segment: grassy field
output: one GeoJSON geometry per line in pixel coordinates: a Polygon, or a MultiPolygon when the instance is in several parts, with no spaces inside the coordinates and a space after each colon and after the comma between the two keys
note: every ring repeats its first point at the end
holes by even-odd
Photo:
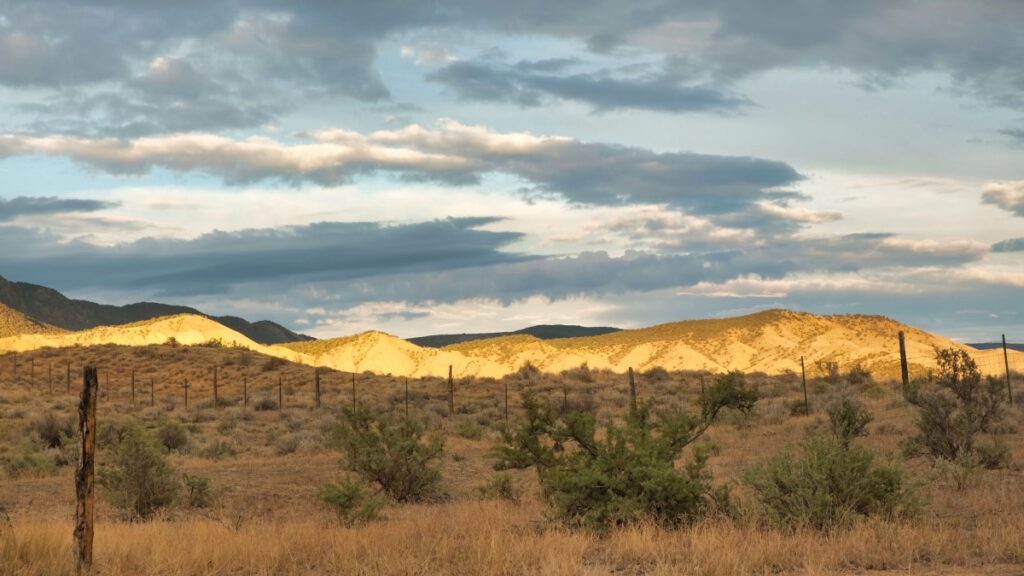
{"type": "MultiPolygon", "coordinates": [[[[519,502],[483,499],[477,489],[494,476],[492,450],[505,415],[504,397],[508,388],[510,420],[520,418],[519,398],[526,389],[572,407],[591,407],[604,422],[621,418],[629,400],[624,375],[596,371],[558,375],[518,374],[502,379],[456,380],[455,414],[448,414],[446,382],[442,379],[409,379],[409,411],[448,438],[443,463],[445,497],[437,503],[387,506],[383,520],[355,528],[344,528],[316,497],[318,486],[344,476],[329,438],[338,407],[352,403],[353,374],[321,371],[321,408],[315,409],[314,369],[228,348],[155,346],[140,348],[106,346],[44,350],[16,355],[0,356],[0,507],[0,573],[15,575],[71,574],[71,522],[74,504],[68,448],[45,448],[31,431],[48,412],[71,420],[83,364],[94,363],[101,369],[100,423],[113,431],[132,418],[151,428],[179,422],[189,431],[186,445],[169,456],[178,472],[209,476],[215,495],[213,506],[202,510],[176,505],[148,522],[129,522],[101,499],[98,507],[96,573],[114,575],[321,574],[1024,574],[1024,474],[1017,468],[963,472],[922,458],[902,460],[898,442],[914,432],[916,409],[903,401],[890,383],[810,381],[811,415],[791,415],[790,406],[803,397],[798,377],[747,376],[763,397],[751,415],[727,412],[706,436],[721,449],[708,466],[716,481],[733,485],[741,513],[737,519],[712,518],[679,530],[640,525],[600,534],[568,529],[547,517],[532,470],[514,473],[525,494],[519,502]],[[864,443],[883,461],[898,461],[924,503],[918,517],[902,521],[866,520],[832,532],[770,529],[740,479],[746,469],[825,426],[824,406],[844,394],[861,399],[875,415],[864,443]],[[217,366],[219,403],[213,402],[213,366],[217,366]],[[189,380],[189,408],[184,407],[184,381],[189,380]],[[132,370],[137,384],[134,406],[130,386],[132,370]],[[70,394],[65,377],[69,363],[73,375],[70,394]],[[243,399],[243,380],[248,388],[248,406],[243,399]],[[277,406],[279,384],[285,407],[277,406]]],[[[663,405],[693,406],[700,392],[700,373],[671,373],[666,376],[638,378],[640,397],[663,405]]],[[[406,379],[360,374],[355,376],[356,401],[382,411],[405,411],[406,379]]],[[[1018,462],[1024,462],[1024,414],[1019,406],[1010,409],[998,432],[1018,462]]]]}

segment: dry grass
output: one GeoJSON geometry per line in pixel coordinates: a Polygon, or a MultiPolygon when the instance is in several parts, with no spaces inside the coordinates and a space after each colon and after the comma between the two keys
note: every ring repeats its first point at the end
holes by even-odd
{"type": "MultiPolygon", "coordinates": [[[[87,360],[101,366],[101,422],[132,417],[153,428],[168,420],[184,423],[190,430],[189,446],[171,458],[178,470],[210,476],[218,495],[215,508],[202,512],[175,507],[157,522],[125,523],[101,501],[96,546],[97,572],[104,575],[323,574],[856,574],[873,572],[927,574],[1024,574],[1024,475],[1018,469],[974,472],[960,491],[950,470],[917,459],[902,464],[927,504],[913,522],[867,521],[831,534],[771,530],[758,525],[759,512],[737,481],[745,469],[823,426],[823,406],[843,393],[864,399],[876,417],[864,442],[883,460],[898,459],[898,442],[914,431],[914,412],[886,385],[811,384],[812,416],[789,416],[788,404],[802,397],[796,378],[750,376],[765,396],[752,416],[729,414],[708,435],[722,450],[709,467],[717,481],[733,485],[744,515],[737,523],[716,519],[687,529],[667,530],[646,526],[617,530],[604,537],[564,529],[546,519],[532,471],[516,474],[528,497],[518,504],[479,500],[476,489],[493,475],[491,453],[503,415],[503,392],[507,383],[515,419],[520,392],[530,389],[560,403],[566,386],[571,406],[595,406],[602,421],[618,418],[627,402],[623,376],[595,370],[589,383],[571,375],[458,380],[455,415],[447,415],[446,384],[442,379],[410,379],[411,412],[449,436],[443,470],[448,500],[438,504],[389,507],[384,521],[355,529],[341,528],[315,498],[316,487],[342,474],[324,432],[333,419],[332,408],[351,402],[351,374],[324,372],[324,409],[313,410],[313,370],[308,366],[272,363],[256,353],[225,348],[151,346],[144,348],[105,346],[19,353],[19,383],[11,383],[11,357],[0,357],[0,458],[25,441],[27,424],[47,412],[69,417],[75,407],[74,395],[65,393],[63,365],[71,361],[76,375],[87,360]],[[284,384],[286,410],[257,411],[241,406],[241,377],[249,378],[251,399],[276,398],[278,377],[284,384]],[[221,394],[235,406],[213,407],[210,375],[213,365],[218,365],[221,394]],[[130,407],[127,384],[134,366],[138,385],[136,407],[130,407]],[[193,383],[189,410],[184,410],[180,382],[187,377],[193,383]],[[156,407],[148,407],[148,379],[155,382],[156,407]],[[46,376],[51,363],[57,380],[51,395],[46,376]],[[226,442],[233,449],[221,454],[210,449],[226,442]],[[22,370],[35,362],[35,382],[22,370]]],[[[45,476],[0,479],[0,506],[10,514],[9,524],[0,513],[0,575],[70,574],[72,494],[71,468],[64,466],[45,476]]],[[[640,381],[641,396],[661,404],[693,405],[699,391],[698,373],[673,373],[665,381],[640,381]]],[[[382,410],[404,410],[404,379],[357,374],[358,400],[382,410]]],[[[1014,449],[1015,462],[1024,462],[1024,416],[1018,406],[1004,424],[1003,439],[1014,449]]]]}

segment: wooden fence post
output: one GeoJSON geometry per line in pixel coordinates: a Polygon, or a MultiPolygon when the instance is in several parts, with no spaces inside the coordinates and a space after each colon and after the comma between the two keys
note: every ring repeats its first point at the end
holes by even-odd
{"type": "Polygon", "coordinates": [[[637,391],[635,381],[633,367],[628,367],[628,374],[630,403],[629,407],[631,416],[635,416],[638,410],[637,401],[637,391]]]}
{"type": "Polygon", "coordinates": [[[213,382],[214,404],[215,409],[220,407],[219,399],[218,376],[218,372],[217,367],[218,366],[214,365],[213,370],[213,382]]]}
{"type": "Polygon", "coordinates": [[[187,377],[184,381],[184,404],[186,411],[188,408],[188,396],[189,386],[187,377]]]}
{"type": "Polygon", "coordinates": [[[1013,398],[1009,365],[1007,347],[1005,333],[1002,336],[1002,345],[1004,356],[1004,361],[1006,382],[1008,398],[1008,401],[1011,406],[1013,405],[1013,398]]]}
{"type": "Polygon", "coordinates": [[[909,385],[909,375],[906,352],[904,331],[899,331],[898,334],[900,358],[901,376],[903,390],[904,396],[907,393],[909,385]]]}
{"type": "Polygon", "coordinates": [[[407,419],[409,416],[409,385],[408,378],[405,378],[405,415],[407,419]]]}
{"type": "Polygon", "coordinates": [[[353,371],[351,382],[351,401],[352,409],[355,410],[357,404],[356,385],[356,376],[353,371]]]}
{"type": "Polygon", "coordinates": [[[700,380],[701,394],[702,398],[706,393],[705,384],[705,376],[702,372],[700,375],[700,380]]]}
{"type": "Polygon", "coordinates": [[[508,385],[508,381],[507,377],[503,378],[504,388],[504,419],[506,423],[508,422],[509,410],[509,404],[508,385]]]}
{"type": "Polygon", "coordinates": [[[154,381],[151,377],[150,386],[150,406],[153,407],[155,406],[155,389],[154,381]]]}
{"type": "Polygon", "coordinates": [[[321,406],[321,385],[319,369],[317,366],[314,370],[315,388],[315,406],[318,410],[321,406]]]}
{"type": "Polygon", "coordinates": [[[568,411],[568,395],[567,384],[563,379],[563,395],[561,411],[563,415],[568,411]]]}
{"type": "Polygon", "coordinates": [[[79,408],[79,429],[81,440],[81,451],[75,475],[76,499],[76,513],[74,533],[75,555],[75,573],[80,576],[90,571],[93,558],[95,475],[95,450],[97,426],[96,422],[98,378],[95,366],[86,366],[83,372],[83,385],[79,408]]]}
{"type": "Polygon", "coordinates": [[[278,388],[279,398],[278,409],[281,410],[283,409],[283,395],[282,382],[282,378],[279,374],[278,388]]]}
{"type": "Polygon", "coordinates": [[[805,361],[803,356],[801,356],[801,372],[802,384],[804,399],[804,406],[805,414],[810,415],[810,408],[808,396],[806,377],[805,366],[805,361]]]}
{"type": "Polygon", "coordinates": [[[448,379],[448,413],[449,417],[454,416],[454,391],[453,370],[453,366],[449,364],[448,379]]]}

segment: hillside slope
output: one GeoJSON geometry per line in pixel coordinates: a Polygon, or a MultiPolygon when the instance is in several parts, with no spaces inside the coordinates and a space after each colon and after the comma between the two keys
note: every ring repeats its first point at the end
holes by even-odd
{"type": "Polygon", "coordinates": [[[157,318],[182,314],[194,314],[208,317],[246,336],[255,342],[266,344],[306,340],[310,337],[296,333],[274,322],[262,321],[251,323],[244,319],[232,316],[210,316],[190,307],[147,302],[134,303],[122,306],[106,305],[84,300],[76,300],[68,298],[58,291],[47,287],[23,282],[12,282],[0,276],[0,303],[42,322],[68,330],[83,330],[100,326],[122,325],[157,318]]]}
{"type": "Polygon", "coordinates": [[[59,328],[37,321],[20,312],[0,303],[0,338],[3,338],[20,334],[55,334],[64,331],[59,328]]]}

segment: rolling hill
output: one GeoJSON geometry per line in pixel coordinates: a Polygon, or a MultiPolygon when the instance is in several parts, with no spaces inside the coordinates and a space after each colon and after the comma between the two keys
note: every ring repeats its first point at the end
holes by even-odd
{"type": "Polygon", "coordinates": [[[61,329],[35,320],[18,311],[0,303],[0,338],[4,338],[21,334],[54,334],[64,332],[61,329]]]}
{"type": "MultiPolygon", "coordinates": [[[[500,377],[519,370],[527,362],[546,372],[559,372],[586,364],[591,368],[623,372],[630,367],[642,371],[657,366],[670,370],[742,371],[775,374],[790,372],[799,373],[803,356],[809,377],[821,375],[824,362],[836,362],[842,372],[859,365],[881,379],[899,375],[898,332],[905,332],[911,376],[921,376],[934,367],[935,347],[957,347],[972,353],[985,373],[1003,374],[1002,350],[980,351],[881,316],[849,315],[824,316],[785,310],[771,310],[734,318],[684,321],[587,337],[544,339],[523,333],[458,343],[441,348],[424,347],[376,330],[339,338],[263,345],[205,316],[184,314],[116,326],[104,326],[76,332],[28,332],[0,339],[0,351],[22,351],[40,348],[113,344],[136,346],[166,343],[171,337],[181,344],[203,344],[212,340],[301,363],[350,372],[371,372],[413,377],[446,376],[451,365],[456,376],[500,377]]],[[[1010,364],[1013,370],[1024,370],[1024,353],[1011,351],[1010,364]]]]}
{"type": "Polygon", "coordinates": [[[70,299],[54,289],[24,282],[12,282],[0,276],[0,303],[43,323],[74,331],[102,326],[123,325],[150,319],[182,314],[190,314],[206,316],[236,331],[261,344],[270,344],[311,339],[310,337],[293,332],[278,324],[268,321],[249,322],[244,319],[232,316],[211,316],[189,307],[147,302],[143,302],[119,306],[100,304],[84,300],[70,299]]]}

